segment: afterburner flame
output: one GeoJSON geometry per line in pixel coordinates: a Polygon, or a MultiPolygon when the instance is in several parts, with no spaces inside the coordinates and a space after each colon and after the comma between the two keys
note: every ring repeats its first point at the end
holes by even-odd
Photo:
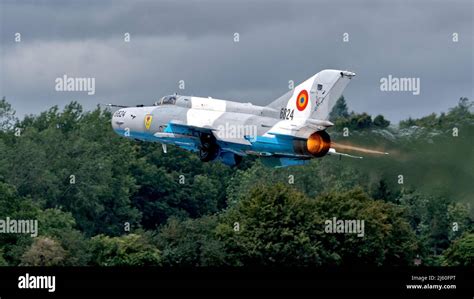
{"type": "Polygon", "coordinates": [[[380,154],[385,155],[389,153],[385,152],[369,149],[351,145],[347,144],[341,144],[339,143],[331,142],[331,147],[335,148],[337,150],[335,151],[344,150],[349,150],[361,152],[371,154],[380,154]]]}
{"type": "Polygon", "coordinates": [[[321,157],[327,154],[331,146],[331,143],[329,135],[324,131],[318,131],[320,132],[313,133],[307,140],[306,146],[306,150],[314,156],[317,157],[321,157]]]}

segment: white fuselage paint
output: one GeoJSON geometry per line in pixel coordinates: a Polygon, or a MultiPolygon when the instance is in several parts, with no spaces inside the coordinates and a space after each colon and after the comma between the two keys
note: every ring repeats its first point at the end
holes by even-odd
{"type": "Polygon", "coordinates": [[[217,99],[197,97],[191,97],[191,108],[187,112],[187,124],[191,126],[206,127],[212,126],[215,121],[223,115],[226,111],[226,101],[217,99]]]}
{"type": "Polygon", "coordinates": [[[274,134],[293,135],[299,126],[301,126],[310,115],[311,115],[314,104],[314,91],[311,90],[315,80],[316,74],[299,85],[295,87],[295,90],[292,96],[289,100],[287,104],[286,108],[294,112],[294,118],[291,120],[282,120],[276,123],[264,136],[267,137],[274,137],[274,134]],[[306,90],[309,96],[307,105],[303,111],[298,110],[296,103],[298,95],[302,90],[306,90]]]}
{"type": "Polygon", "coordinates": [[[112,121],[114,128],[120,128],[126,130],[130,132],[140,132],[145,130],[145,118],[147,114],[151,114],[156,107],[154,106],[148,106],[144,107],[131,107],[119,110],[114,113],[112,121]],[[121,115],[120,111],[124,111],[121,115]]]}
{"type": "Polygon", "coordinates": [[[315,80],[316,74],[296,87],[292,96],[289,100],[287,104],[288,109],[294,110],[294,119],[297,118],[308,119],[311,114],[314,104],[313,98],[314,96],[314,91],[311,91],[313,85],[315,80]],[[304,110],[301,111],[297,109],[296,101],[297,103],[297,97],[302,90],[307,90],[309,98],[308,99],[308,103],[304,110]]]}
{"type": "Polygon", "coordinates": [[[191,108],[194,109],[208,110],[215,111],[225,112],[226,110],[226,100],[215,99],[211,98],[195,97],[191,97],[191,108]]]}

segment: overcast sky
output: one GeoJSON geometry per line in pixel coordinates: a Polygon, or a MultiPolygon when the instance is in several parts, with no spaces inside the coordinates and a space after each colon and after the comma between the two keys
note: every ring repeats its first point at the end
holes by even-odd
{"type": "Polygon", "coordinates": [[[444,111],[456,105],[462,95],[473,99],[473,1],[392,1],[120,1],[7,1],[1,0],[0,96],[5,96],[20,117],[31,113],[36,114],[54,105],[62,106],[75,99],[89,110],[99,103],[136,104],[150,104],[163,95],[175,93],[202,96],[263,104],[267,104],[288,90],[288,80],[300,82],[325,68],[346,69],[357,73],[344,92],[350,109],[375,115],[382,114],[392,121],[444,111]],[[55,90],[55,79],[62,76],[95,78],[95,96],[84,92],[59,92],[55,90]],[[410,92],[383,92],[380,88],[380,79],[387,76],[420,78],[420,95],[410,92]],[[178,90],[178,80],[185,80],[185,90],[178,90]],[[15,42],[15,33],[21,33],[21,42],[15,42]],[[130,42],[124,42],[124,35],[130,32],[130,42]],[[233,42],[236,31],[240,36],[240,42],[233,42]],[[343,42],[344,33],[349,33],[349,42],[343,42]],[[458,34],[458,42],[453,42],[453,32],[458,34]]]}

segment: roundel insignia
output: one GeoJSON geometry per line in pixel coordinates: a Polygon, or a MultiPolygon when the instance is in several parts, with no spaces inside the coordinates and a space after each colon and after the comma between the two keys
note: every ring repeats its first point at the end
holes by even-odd
{"type": "Polygon", "coordinates": [[[308,105],[309,99],[308,93],[307,91],[303,89],[298,95],[296,99],[296,106],[299,111],[303,111],[306,107],[308,105]]]}
{"type": "Polygon", "coordinates": [[[144,121],[145,123],[145,128],[148,130],[150,128],[152,120],[152,115],[150,114],[146,114],[144,121]]]}

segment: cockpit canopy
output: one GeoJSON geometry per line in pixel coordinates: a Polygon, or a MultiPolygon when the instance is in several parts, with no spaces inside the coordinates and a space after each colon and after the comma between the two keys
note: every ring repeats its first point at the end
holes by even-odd
{"type": "Polygon", "coordinates": [[[166,105],[175,105],[177,97],[177,95],[170,95],[162,97],[159,101],[155,102],[155,106],[166,105]]]}

